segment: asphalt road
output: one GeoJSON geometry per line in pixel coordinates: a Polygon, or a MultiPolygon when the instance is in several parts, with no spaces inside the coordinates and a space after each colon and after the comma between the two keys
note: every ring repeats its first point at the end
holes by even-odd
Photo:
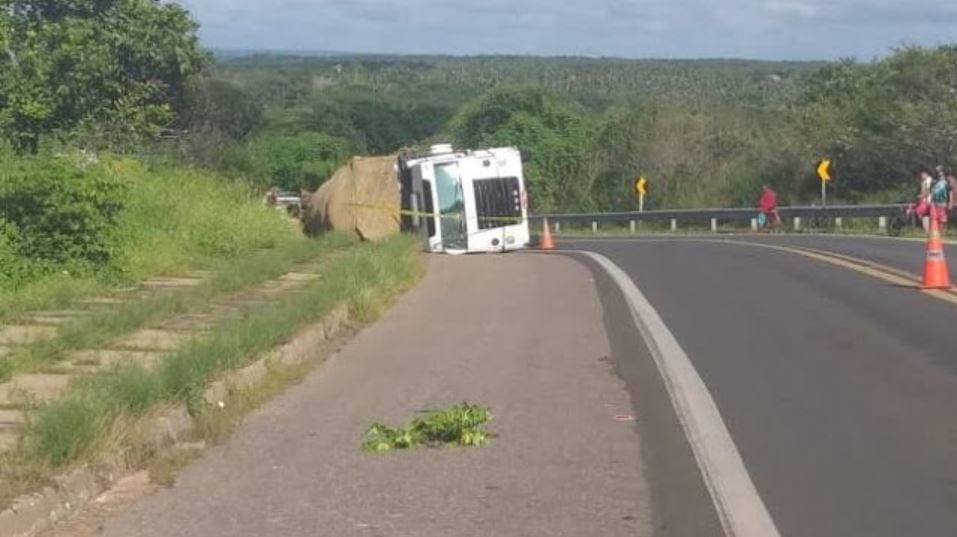
{"type": "MultiPolygon", "coordinates": [[[[957,306],[862,274],[792,254],[747,245],[675,241],[562,241],[562,246],[603,253],[628,273],[662,316],[694,364],[716,402],[755,485],[782,535],[789,537],[943,537],[957,534],[957,306]]],[[[920,243],[772,237],[760,239],[831,248],[906,268],[912,249],[921,255],[920,243]]],[[[674,511],[684,490],[694,493],[694,482],[674,483],[667,473],[648,472],[658,512],[674,511]]],[[[680,466],[683,455],[656,445],[657,437],[642,430],[646,455],[680,466]]],[[[607,307],[614,308],[620,293],[599,276],[599,289],[607,307]]],[[[609,320],[609,334],[628,333],[630,320],[619,315],[609,320]]],[[[636,376],[629,380],[635,391],[655,388],[647,376],[636,376]]]]}
{"type": "MultiPolygon", "coordinates": [[[[640,241],[645,242],[657,241],[670,242],[710,240],[747,242],[791,246],[820,250],[858,258],[910,273],[918,276],[922,274],[926,253],[926,245],[924,241],[859,235],[793,234],[769,235],[753,234],[705,234],[671,237],[643,237],[639,239],[613,236],[590,239],[580,238],[576,239],[564,238],[559,241],[564,244],[580,244],[583,240],[590,243],[607,242],[611,243],[640,241]]],[[[945,245],[945,254],[948,258],[952,279],[957,283],[957,245],[949,243],[945,245]]]]}
{"type": "Polygon", "coordinates": [[[651,506],[641,448],[627,385],[617,376],[592,275],[584,265],[562,256],[492,255],[469,257],[432,256],[426,280],[374,326],[365,331],[304,382],[251,416],[231,440],[185,470],[173,487],[145,500],[122,517],[103,524],[106,537],[494,536],[652,536],[651,506]],[[401,424],[422,411],[467,401],[489,406],[495,416],[489,429],[498,435],[488,447],[470,449],[428,449],[379,455],[359,451],[365,429],[374,422],[401,424]]]}
{"type": "Polygon", "coordinates": [[[684,239],[560,240],[564,253],[431,258],[427,279],[374,327],[367,330],[306,381],[250,417],[231,440],[185,470],[177,483],[103,525],[105,537],[144,536],[587,536],[721,537],[721,523],[664,381],[618,285],[603,270],[571,249],[602,253],[623,269],[652,303],[687,354],[713,398],[758,492],[783,537],[953,537],[957,528],[957,305],[806,257],[737,242],[771,242],[834,251],[918,273],[923,254],[922,243],[835,237],[747,237],[718,243],[684,239]],[[373,456],[358,451],[363,431],[372,421],[403,422],[419,411],[465,400],[490,405],[496,417],[491,428],[500,436],[486,449],[428,450],[373,456]]]}
{"type": "MultiPolygon", "coordinates": [[[[828,251],[874,262],[917,275],[922,274],[926,253],[926,244],[922,241],[884,238],[837,235],[779,235],[769,236],[755,235],[753,236],[736,236],[734,240],[790,245],[828,251]]],[[[950,261],[949,267],[953,280],[957,282],[957,245],[949,244],[945,246],[945,254],[950,261]]]]}

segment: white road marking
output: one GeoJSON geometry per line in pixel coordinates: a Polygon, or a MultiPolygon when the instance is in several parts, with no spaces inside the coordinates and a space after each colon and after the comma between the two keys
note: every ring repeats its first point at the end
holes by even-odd
{"type": "Polygon", "coordinates": [[[752,481],[742,459],[710,393],[685,352],[652,305],[623,270],[607,258],[592,252],[575,252],[589,257],[605,270],[621,289],[631,309],[634,321],[651,351],[710,493],[727,537],[781,537],[779,532],[752,481]]]}

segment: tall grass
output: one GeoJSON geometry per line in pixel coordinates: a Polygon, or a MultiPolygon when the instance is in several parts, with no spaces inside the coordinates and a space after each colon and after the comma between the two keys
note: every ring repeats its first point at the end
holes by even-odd
{"type": "Polygon", "coordinates": [[[135,161],[126,160],[110,163],[112,170],[133,185],[124,209],[119,219],[115,239],[116,251],[111,268],[127,279],[140,279],[158,273],[174,273],[199,266],[212,264],[255,249],[271,249],[299,238],[298,230],[276,210],[262,206],[258,201],[257,193],[244,183],[231,182],[204,172],[161,164],[148,167],[135,161]]]}
{"type": "Polygon", "coordinates": [[[187,168],[163,164],[148,165],[134,160],[104,158],[100,163],[76,162],[67,157],[44,154],[33,157],[0,156],[3,165],[10,165],[9,177],[0,177],[0,195],[6,204],[7,220],[0,211],[0,321],[15,318],[33,310],[68,307],[78,298],[108,291],[109,287],[160,275],[175,275],[199,268],[218,268],[258,250],[297,250],[305,241],[294,222],[275,210],[262,206],[255,191],[244,183],[187,168]],[[38,252],[34,244],[47,244],[45,251],[38,252]]]}

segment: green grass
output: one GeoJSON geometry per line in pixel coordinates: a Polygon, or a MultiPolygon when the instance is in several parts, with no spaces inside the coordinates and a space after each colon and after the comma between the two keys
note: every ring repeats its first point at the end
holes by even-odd
{"type": "Polygon", "coordinates": [[[154,409],[165,404],[186,402],[195,414],[206,411],[201,401],[205,386],[225,372],[247,365],[264,352],[283,342],[305,326],[328,313],[339,304],[348,303],[354,318],[361,323],[373,320],[400,294],[410,287],[421,272],[415,240],[403,236],[378,244],[363,244],[352,247],[331,259],[324,277],[312,283],[301,293],[291,294],[274,305],[258,309],[247,317],[234,319],[216,327],[209,337],[173,354],[156,369],[131,366],[121,367],[74,384],[64,397],[32,412],[21,446],[15,453],[0,456],[0,482],[23,479],[24,465],[37,470],[26,474],[35,477],[74,463],[92,460],[106,449],[115,445],[122,429],[147,416],[154,409]]]}
{"type": "Polygon", "coordinates": [[[218,262],[211,279],[197,287],[119,305],[101,313],[82,317],[74,323],[63,326],[55,338],[22,346],[0,364],[0,381],[7,379],[16,372],[37,370],[61,359],[70,351],[102,347],[112,339],[154,322],[174,315],[202,310],[216,296],[239,291],[278,277],[297,266],[320,259],[347,248],[355,242],[349,236],[342,234],[330,234],[318,239],[300,238],[286,241],[271,250],[262,250],[232,259],[218,262]]]}
{"type": "Polygon", "coordinates": [[[0,322],[5,322],[13,321],[28,313],[44,310],[64,309],[68,308],[78,300],[87,297],[106,294],[110,291],[110,286],[91,278],[79,278],[62,275],[54,275],[39,281],[30,283],[14,291],[0,292],[0,322]]]}
{"type": "Polygon", "coordinates": [[[296,224],[272,208],[262,206],[257,192],[247,184],[184,167],[161,164],[146,164],[133,160],[104,157],[100,164],[71,167],[64,158],[43,154],[33,157],[9,157],[7,162],[17,170],[18,183],[8,187],[10,200],[30,193],[17,191],[33,186],[43,198],[36,201],[37,208],[22,218],[27,224],[41,219],[45,226],[57,223],[63,228],[50,233],[41,226],[18,228],[15,221],[5,225],[0,212],[0,320],[6,323],[38,310],[73,308],[78,299],[108,294],[110,290],[158,275],[181,275],[197,269],[215,269],[259,250],[281,253],[300,249],[303,240],[296,224]],[[95,226],[84,220],[61,222],[75,214],[100,215],[91,204],[99,198],[82,190],[83,185],[96,181],[114,187],[108,198],[118,209],[108,217],[101,215],[95,226]],[[92,242],[109,254],[92,261],[64,251],[69,247],[83,253],[82,247],[92,242]],[[55,237],[58,242],[38,251],[33,243],[49,244],[55,237]],[[56,204],[72,203],[64,208],[56,204]]]}

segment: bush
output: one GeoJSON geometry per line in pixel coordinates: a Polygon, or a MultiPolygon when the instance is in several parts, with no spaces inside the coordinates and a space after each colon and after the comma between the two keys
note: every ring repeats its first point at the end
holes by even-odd
{"type": "Polygon", "coordinates": [[[204,268],[253,250],[272,248],[301,238],[296,225],[280,212],[264,206],[251,186],[180,166],[157,164],[148,166],[134,160],[105,157],[98,159],[78,154],[62,156],[9,157],[0,152],[0,270],[0,303],[4,308],[59,303],[52,295],[38,301],[29,298],[38,293],[72,295],[96,285],[143,279],[158,274],[176,274],[195,268],[204,268]]]}
{"type": "Polygon", "coordinates": [[[0,290],[12,288],[19,285],[27,279],[32,272],[29,262],[20,256],[18,250],[18,237],[16,227],[0,218],[0,290]]]}
{"type": "Polygon", "coordinates": [[[32,262],[31,270],[41,269],[40,273],[47,273],[60,267],[73,271],[86,271],[105,265],[112,258],[111,235],[124,202],[127,186],[96,163],[79,164],[71,157],[47,155],[21,159],[4,159],[3,169],[0,173],[0,219],[6,221],[2,242],[7,254],[12,250],[26,262],[32,262]]]}
{"type": "Polygon", "coordinates": [[[290,136],[264,135],[253,140],[244,147],[236,150],[230,159],[229,167],[254,178],[257,183],[264,186],[277,186],[285,190],[297,190],[301,188],[314,189],[331,176],[337,168],[351,153],[349,145],[347,141],[316,132],[307,132],[290,136]]]}

